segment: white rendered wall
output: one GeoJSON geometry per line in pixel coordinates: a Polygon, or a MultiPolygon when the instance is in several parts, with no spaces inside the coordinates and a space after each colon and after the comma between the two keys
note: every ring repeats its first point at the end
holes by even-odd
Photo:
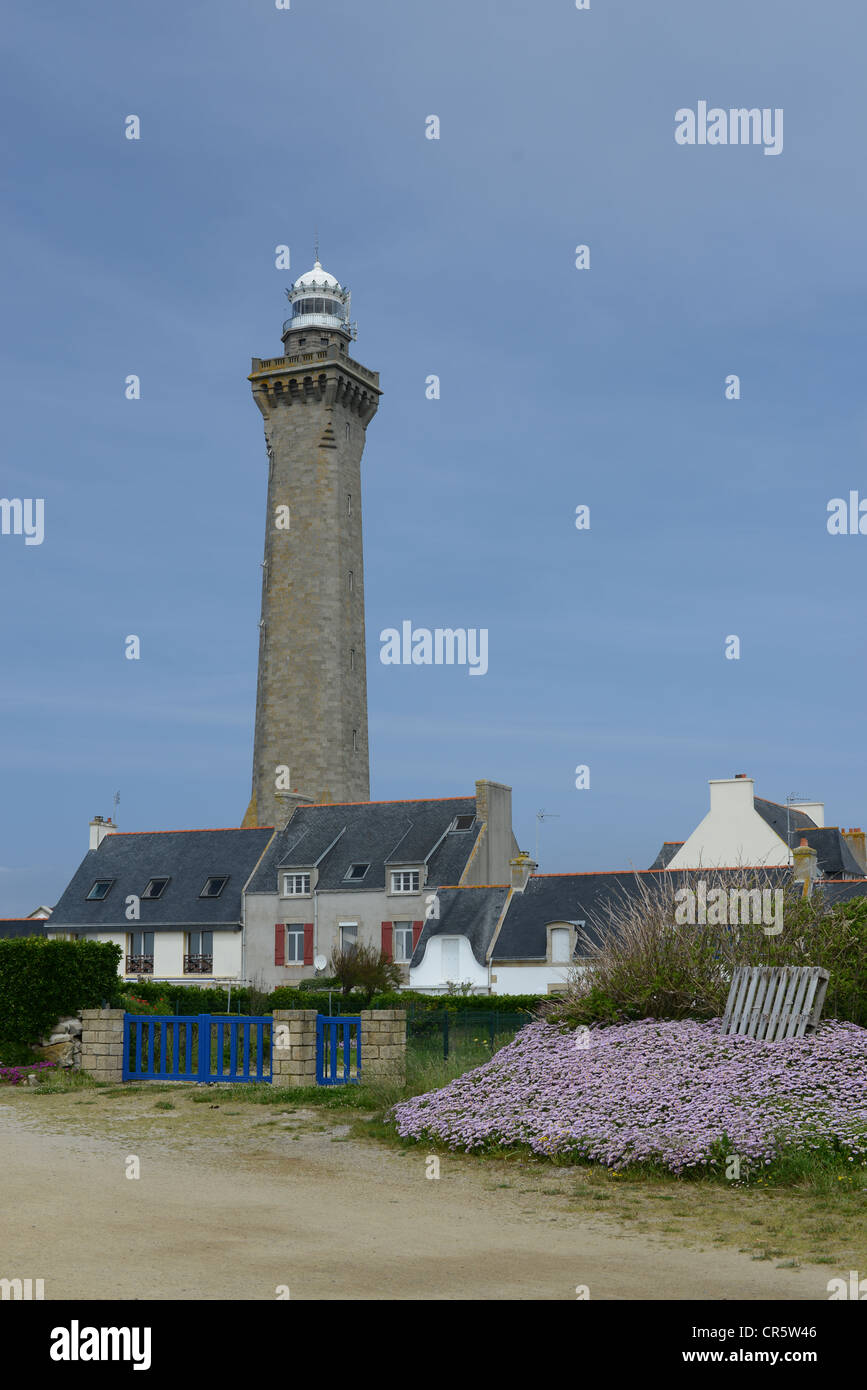
{"type": "Polygon", "coordinates": [[[433,936],[427,943],[423,960],[419,966],[411,968],[409,975],[409,989],[445,992],[447,982],[444,974],[442,944],[445,940],[458,941],[458,967],[456,972],[449,972],[458,976],[454,983],[471,983],[476,990],[487,991],[488,973],[486,968],[475,959],[468,938],[461,937],[433,936]]]}
{"type": "Polygon", "coordinates": [[[740,865],[785,865],[789,863],[788,847],[753,807],[754,781],[749,778],[710,781],[710,810],[667,865],[669,870],[723,867],[736,867],[740,865]]]}

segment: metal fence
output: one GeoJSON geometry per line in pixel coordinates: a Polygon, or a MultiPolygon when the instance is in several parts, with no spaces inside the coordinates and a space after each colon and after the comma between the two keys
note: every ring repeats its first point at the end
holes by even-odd
{"type": "Polygon", "coordinates": [[[413,1012],[407,1019],[407,1046],[417,1052],[427,1052],[447,1058],[452,1054],[467,1052],[489,1054],[508,1043],[520,1029],[532,1020],[530,1013],[472,1010],[461,1011],[444,1009],[413,1012]]]}

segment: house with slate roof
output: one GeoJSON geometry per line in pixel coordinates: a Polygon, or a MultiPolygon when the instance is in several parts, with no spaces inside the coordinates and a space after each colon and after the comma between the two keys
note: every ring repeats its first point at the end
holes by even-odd
{"type": "Polygon", "coordinates": [[[511,826],[511,788],[480,779],[473,796],[374,803],[298,805],[283,829],[270,827],[164,832],[122,832],[99,816],[90,825],[90,847],[48,921],[0,924],[0,935],[43,934],[51,938],[85,937],[118,943],[123,953],[119,971],[126,979],[209,985],[248,982],[267,990],[315,976],[315,957],[329,957],[334,949],[364,942],[385,950],[403,969],[404,980],[427,913],[436,911],[435,891],[443,882],[471,884],[507,874],[517,847],[511,826]]]}
{"type": "Polygon", "coordinates": [[[800,802],[783,805],[757,797],[753,779],[742,774],[730,779],[710,780],[710,809],[686,841],[664,843],[652,867],[676,869],[746,865],[784,865],[792,863],[792,851],[804,841],[816,854],[816,876],[822,878],[861,878],[867,870],[864,833],[860,829],[846,830],[825,825],[824,804],[817,802],[800,802]]]}
{"type": "Polygon", "coordinates": [[[18,938],[35,936],[44,937],[48,934],[46,929],[47,924],[44,918],[29,917],[24,919],[0,919],[0,939],[9,938],[18,938]]]}
{"type": "Polygon", "coordinates": [[[273,836],[273,828],[223,829],[164,832],[120,832],[99,817],[91,823],[90,848],[44,927],[48,938],[75,937],[114,942],[122,948],[120,972],[127,980],[142,977],[166,982],[209,985],[244,980],[244,891],[273,836]]]}
{"type": "Polygon", "coordinates": [[[711,809],[687,841],[665,841],[650,870],[601,873],[539,875],[526,854],[511,861],[511,882],[469,891],[457,884],[438,893],[438,911],[426,920],[413,954],[409,979],[413,989],[440,992],[449,980],[471,983],[475,991],[496,994],[553,992],[563,989],[570,968],[581,965],[580,944],[586,935],[597,940],[606,920],[606,907],[640,890],[640,885],[665,875],[674,888],[693,887],[711,870],[716,882],[739,885],[744,868],[760,869],[764,882],[782,887],[793,876],[831,903],[867,894],[865,839],[863,831],[824,826],[824,805],[804,802],[785,806],[755,796],[753,780],[741,775],[732,779],[711,781],[711,809]]]}
{"type": "MultiPolygon", "coordinates": [[[[643,885],[667,879],[675,890],[694,886],[708,874],[705,869],[676,872],[654,870],[537,875],[528,855],[513,860],[511,884],[476,888],[449,887],[438,891],[438,912],[426,920],[411,961],[410,988],[441,993],[448,979],[473,985],[475,992],[497,994],[555,993],[564,989],[570,969],[584,965],[587,940],[598,943],[606,925],[606,909],[638,893],[643,885]]],[[[792,872],[788,866],[760,870],[764,884],[783,887],[792,872]]],[[[743,869],[714,870],[714,883],[742,885],[743,869]]]]}
{"type": "Polygon", "coordinates": [[[411,960],[428,916],[438,911],[437,893],[443,884],[476,885],[509,875],[509,863],[518,851],[511,824],[511,788],[480,779],[473,797],[297,806],[285,828],[273,837],[245,893],[246,978],[265,990],[315,976],[315,959],[362,942],[383,950],[402,968],[404,984],[409,982],[411,960]]]}

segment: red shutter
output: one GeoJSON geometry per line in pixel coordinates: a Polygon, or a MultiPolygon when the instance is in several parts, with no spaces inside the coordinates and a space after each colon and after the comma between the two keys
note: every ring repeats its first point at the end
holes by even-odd
{"type": "Polygon", "coordinates": [[[285,966],[285,924],[275,924],[274,964],[277,966],[285,966]]]}
{"type": "Polygon", "coordinates": [[[304,958],[303,963],[306,965],[312,965],[314,961],[314,945],[313,941],[314,931],[314,924],[304,924],[304,958]]]}
{"type": "Polygon", "coordinates": [[[424,923],[423,921],[414,921],[412,924],[412,928],[413,952],[417,945],[423,929],[424,923]]]}
{"type": "Polygon", "coordinates": [[[382,921],[381,926],[381,948],[383,952],[389,960],[393,960],[393,922],[382,921]]]}

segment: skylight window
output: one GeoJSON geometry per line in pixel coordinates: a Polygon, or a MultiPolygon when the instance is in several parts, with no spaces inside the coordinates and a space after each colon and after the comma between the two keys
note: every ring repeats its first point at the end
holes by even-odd
{"type": "Polygon", "coordinates": [[[159,899],[162,895],[169,881],[168,877],[162,878],[152,878],[148,883],[142,895],[142,899],[150,900],[159,899]]]}
{"type": "Polygon", "coordinates": [[[102,901],[106,898],[115,880],[98,880],[92,886],[89,892],[86,896],[86,900],[102,901]]]}
{"type": "Polygon", "coordinates": [[[346,880],[358,881],[364,878],[370,867],[370,863],[357,863],[351,865],[345,877],[346,880]]]}
{"type": "Polygon", "coordinates": [[[201,898],[215,898],[219,897],[228,881],[228,876],[214,876],[208,878],[200,894],[201,898]]]}
{"type": "Polygon", "coordinates": [[[458,815],[454,823],[454,829],[460,831],[467,831],[472,829],[475,823],[476,818],[474,814],[458,815]]]}

